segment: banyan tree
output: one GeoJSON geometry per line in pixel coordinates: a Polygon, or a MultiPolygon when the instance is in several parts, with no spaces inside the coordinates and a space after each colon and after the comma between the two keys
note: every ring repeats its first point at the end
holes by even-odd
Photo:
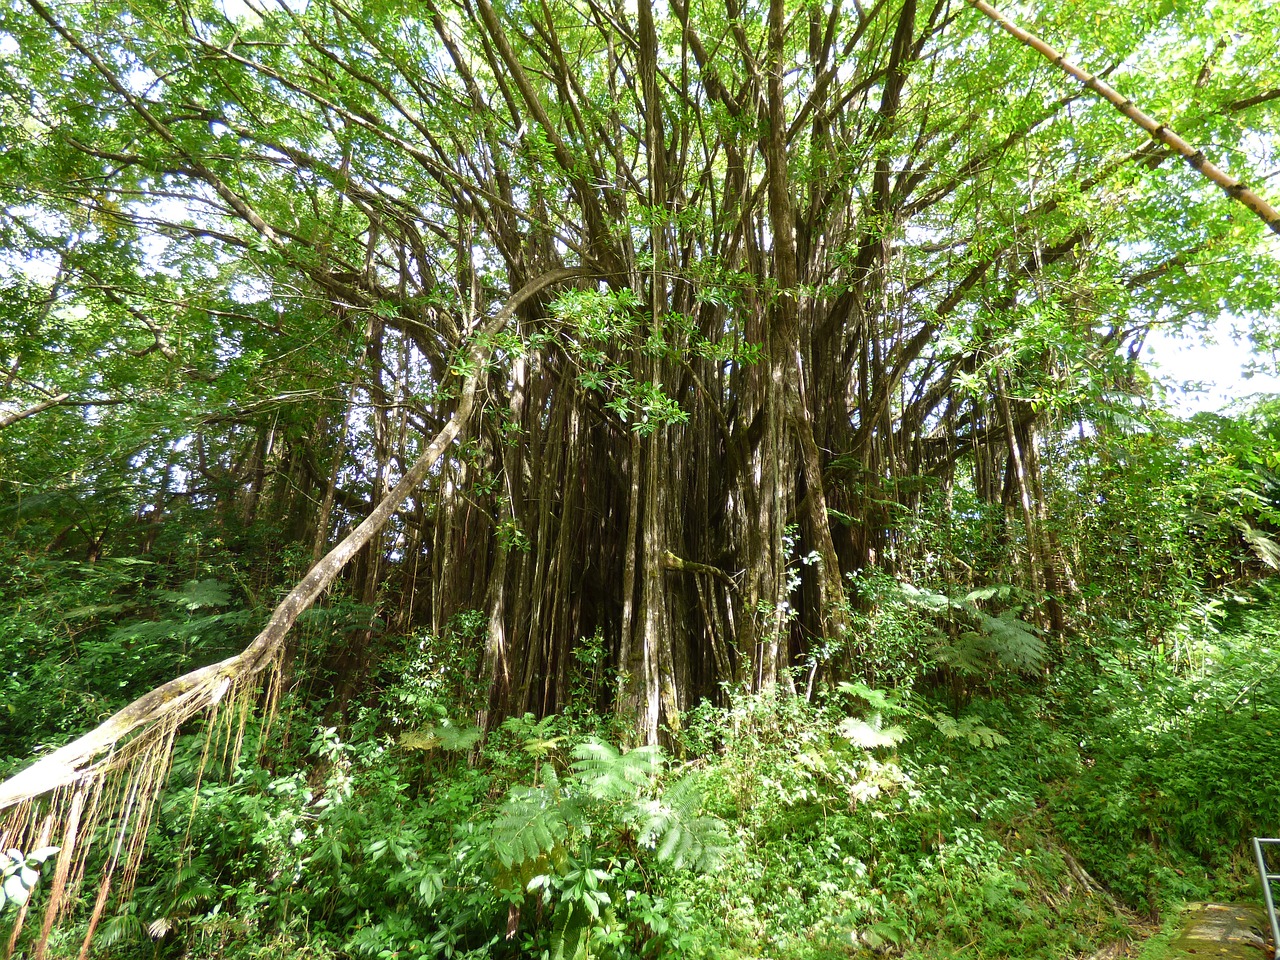
{"type": "MultiPolygon", "coordinates": [[[[8,848],[60,845],[46,932],[97,824],[116,823],[110,865],[127,887],[176,730],[196,714],[232,742],[244,710],[274,708],[293,621],[335,581],[398,625],[444,626],[466,611],[480,627],[466,636],[488,695],[479,723],[563,709],[578,646],[598,636],[613,681],[599,703],[628,719],[636,741],[656,742],[694,704],[727,688],[807,694],[862,670],[850,577],[905,562],[897,518],[958,485],[1007,510],[1006,548],[1046,635],[1068,631],[1063,605],[1080,576],[1048,523],[1041,441],[1140,379],[1134,360],[1150,322],[1256,309],[1259,285],[1229,283],[1244,270],[1273,277],[1275,212],[1246,184],[1278,122],[1273,12],[1224,28],[1214,11],[1175,5],[1129,10],[1045,3],[1026,14],[1067,56],[957,0],[629,4],[592,0],[255,3],[24,2],[4,9],[3,173],[8,275],[25,290],[21,315],[61,333],[65,360],[14,352],[4,430],[63,414],[89,425],[170,404],[129,456],[147,491],[134,510],[144,529],[181,495],[243,528],[265,523],[315,564],[244,653],[176,679],[0,787],[8,848]]],[[[340,652],[337,685],[355,693],[375,651],[365,630],[340,652]]],[[[110,530],[84,526],[89,560],[110,549],[110,530]]]]}

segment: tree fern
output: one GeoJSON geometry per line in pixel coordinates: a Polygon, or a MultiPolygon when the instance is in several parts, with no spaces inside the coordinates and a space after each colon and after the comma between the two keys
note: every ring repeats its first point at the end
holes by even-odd
{"type": "Polygon", "coordinates": [[[1021,620],[1011,611],[1006,610],[994,617],[979,613],[979,620],[983,630],[991,640],[990,649],[993,656],[1006,668],[1021,672],[1034,672],[1040,670],[1047,662],[1047,650],[1043,640],[1034,633],[1035,628],[1021,620]]]}
{"type": "Polygon", "coordinates": [[[871,712],[864,718],[848,717],[839,725],[840,733],[854,745],[866,749],[896,746],[906,738],[906,731],[901,725],[895,724],[886,725],[887,718],[914,715],[912,710],[901,702],[901,698],[896,692],[872,688],[861,682],[840,682],[839,691],[854,697],[868,706],[871,712]]]}
{"type": "Polygon", "coordinates": [[[1047,660],[1047,649],[1033,626],[1020,619],[1012,607],[993,616],[979,607],[979,603],[994,600],[1009,602],[1019,599],[1023,591],[1009,585],[992,585],[974,589],[959,599],[903,582],[900,586],[902,596],[907,602],[936,615],[944,615],[951,624],[958,622],[971,628],[937,644],[934,653],[939,662],[962,674],[977,676],[988,672],[993,665],[1015,672],[1032,673],[1042,668],[1047,660]]]}
{"type": "Polygon", "coordinates": [[[867,703],[871,709],[888,716],[902,715],[910,712],[900,701],[900,696],[896,691],[873,688],[861,681],[854,682],[840,682],[837,687],[841,692],[857,698],[867,703]]]}

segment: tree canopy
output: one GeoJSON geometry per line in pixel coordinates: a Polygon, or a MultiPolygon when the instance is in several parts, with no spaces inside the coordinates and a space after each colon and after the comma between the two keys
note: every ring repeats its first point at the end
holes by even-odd
{"type": "MultiPolygon", "coordinates": [[[[574,707],[576,664],[596,654],[610,679],[588,691],[592,707],[621,717],[632,744],[668,743],[700,701],[776,689],[801,697],[926,663],[923,650],[883,656],[869,618],[879,577],[920,585],[919,604],[948,612],[955,663],[1002,648],[1020,670],[1062,661],[1117,583],[1095,544],[1130,523],[1168,520],[1139,503],[1138,484],[1084,506],[1121,459],[1164,477],[1180,448],[1144,449],[1133,426],[1150,418],[1151,386],[1136,357],[1153,326],[1195,329],[1228,314],[1269,342],[1280,275],[1274,208],[1280,102],[1280,7],[1255,3],[1115,5],[1047,0],[1019,10],[1012,30],[982,0],[625,4],[585,0],[254,3],[14,0],[0,8],[0,274],[0,508],[17,541],[94,565],[227,550],[256,560],[234,574],[258,621],[218,625],[219,644],[149,675],[150,697],[0,788],[18,836],[63,831],[65,882],[82,807],[146,827],[148,807],[102,785],[157,763],[156,791],[180,721],[249,705],[265,681],[268,713],[291,668],[290,625],[335,582],[364,618],[330,659],[335,704],[350,703],[379,665],[381,629],[450,631],[479,688],[478,728],[574,707]],[[177,517],[199,517],[204,544],[173,542],[177,517]],[[285,594],[271,571],[286,571],[300,586],[285,594]]],[[[1236,499],[1210,542],[1237,551],[1222,570],[1270,562],[1272,507],[1236,499]]],[[[1134,555],[1142,576],[1171,576],[1166,563],[1134,555]]],[[[59,745],[92,725],[40,734],[59,745]]]]}

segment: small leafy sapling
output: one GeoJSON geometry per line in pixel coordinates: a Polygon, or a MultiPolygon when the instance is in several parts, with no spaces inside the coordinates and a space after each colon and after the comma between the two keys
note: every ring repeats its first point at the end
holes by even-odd
{"type": "Polygon", "coordinates": [[[25,855],[15,848],[0,852],[0,914],[3,914],[10,904],[19,907],[26,903],[39,880],[41,869],[44,863],[60,851],[60,846],[46,846],[25,855]]]}

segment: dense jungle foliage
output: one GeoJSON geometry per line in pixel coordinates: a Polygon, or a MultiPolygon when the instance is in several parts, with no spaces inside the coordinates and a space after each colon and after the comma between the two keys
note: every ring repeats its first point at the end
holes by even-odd
{"type": "Polygon", "coordinates": [[[1280,154],[1280,5],[1036,1],[1011,12],[1052,50],[979,0],[635,0],[278,0],[0,0],[0,884],[0,953],[30,958],[612,958],[1055,957],[1130,954],[1182,901],[1256,897],[1247,838],[1280,832],[1280,400],[1259,396],[1219,414],[1175,417],[1139,360],[1151,331],[1238,327],[1262,369],[1275,362],[1280,220],[1268,203],[1280,154]]]}
{"type": "MultiPolygon", "coordinates": [[[[300,623],[290,654],[287,691],[269,728],[258,715],[237,718],[237,755],[196,722],[176,739],[169,783],[150,827],[150,853],[129,896],[111,907],[95,937],[95,957],[833,957],[886,953],[917,957],[1067,957],[1139,937],[1182,900],[1257,897],[1245,840],[1280,823],[1273,773],[1280,761],[1280,583],[1267,578],[1244,533],[1277,527],[1280,407],[1268,402],[1241,416],[1171,420],[1155,412],[1146,427],[1063,441],[1051,455],[1074,467],[1052,519],[1064,542],[1081,544],[1078,628],[1064,641],[1032,628],[1014,560],[1000,544],[1008,518],[959,491],[902,526],[918,564],[906,580],[868,571],[849,580],[862,679],[800,693],[732,691],[696,705],[662,745],[618,752],[629,725],[597,706],[614,680],[603,637],[586,638],[569,673],[570,705],[556,715],[512,717],[483,733],[474,723],[487,695],[474,643],[485,623],[480,613],[458,615],[442,630],[394,627],[395,592],[366,607],[340,586],[300,623]],[[350,643],[370,633],[377,664],[345,695],[340,670],[350,643]],[[961,556],[990,564],[988,588],[958,587],[939,572],[961,556]]],[[[75,523],[64,502],[7,513],[1,629],[7,721],[1,728],[9,771],[177,672],[236,650],[306,561],[273,530],[232,524],[217,509],[183,505],[158,531],[134,522],[95,563],[57,545],[58,525],[75,523]]],[[[53,935],[52,957],[79,950],[84,909],[53,935]]],[[[110,852],[109,840],[92,853],[87,878],[110,852]]]]}

